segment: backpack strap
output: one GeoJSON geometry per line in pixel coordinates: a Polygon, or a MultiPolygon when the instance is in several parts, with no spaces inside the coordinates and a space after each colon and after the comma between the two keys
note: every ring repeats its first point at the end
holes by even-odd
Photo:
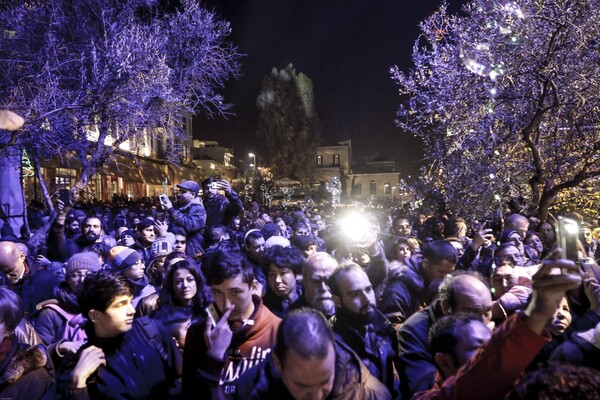
{"type": "Polygon", "coordinates": [[[47,308],[51,309],[55,311],[60,315],[68,322],[72,320],[75,316],[75,314],[73,314],[69,313],[56,304],[52,303],[42,305],[42,309],[47,308]]]}
{"type": "Polygon", "coordinates": [[[137,326],[141,333],[142,337],[144,337],[151,346],[153,348],[158,351],[164,362],[168,359],[168,355],[163,343],[162,338],[158,329],[156,321],[152,320],[148,316],[144,316],[136,319],[139,323],[134,326],[137,326]]]}

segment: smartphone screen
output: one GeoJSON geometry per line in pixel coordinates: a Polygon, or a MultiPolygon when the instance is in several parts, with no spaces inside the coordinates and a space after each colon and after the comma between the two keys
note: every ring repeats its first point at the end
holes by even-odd
{"type": "Polygon", "coordinates": [[[69,189],[60,189],[59,192],[59,198],[63,203],[65,207],[67,207],[71,205],[71,194],[69,189]]]}
{"type": "Polygon", "coordinates": [[[568,218],[558,217],[557,238],[558,244],[562,249],[566,258],[575,262],[579,261],[578,246],[579,227],[577,221],[568,218]]]}
{"type": "Polygon", "coordinates": [[[218,313],[214,304],[210,304],[206,309],[207,314],[210,321],[213,328],[215,327],[220,318],[218,313]]]}

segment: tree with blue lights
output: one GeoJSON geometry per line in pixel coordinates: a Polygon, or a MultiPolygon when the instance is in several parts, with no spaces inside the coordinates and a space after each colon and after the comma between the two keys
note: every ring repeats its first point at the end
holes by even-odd
{"type": "Polygon", "coordinates": [[[126,142],[132,150],[139,146],[151,146],[154,142],[162,143],[168,160],[173,144],[186,138],[184,122],[187,116],[201,111],[210,115],[227,114],[229,107],[219,92],[227,80],[238,75],[240,57],[235,46],[227,41],[230,25],[200,6],[200,0],[68,0],[46,1],[15,0],[0,8],[0,24],[3,34],[0,38],[0,104],[22,115],[27,122],[22,129],[11,134],[4,131],[0,137],[2,147],[14,146],[26,149],[31,159],[50,158],[56,155],[74,154],[83,168],[75,186],[76,190],[84,189],[92,175],[126,142]]]}
{"type": "Polygon", "coordinates": [[[600,171],[600,0],[517,0],[473,0],[459,14],[450,15],[444,5],[421,24],[422,33],[413,50],[414,68],[406,74],[395,67],[391,71],[402,99],[397,115],[398,126],[423,139],[426,161],[421,179],[430,187],[443,193],[454,210],[466,216],[485,215],[502,201],[515,196],[526,199],[530,212],[546,219],[550,208],[559,196],[575,199],[583,186],[596,184],[600,171]]]}

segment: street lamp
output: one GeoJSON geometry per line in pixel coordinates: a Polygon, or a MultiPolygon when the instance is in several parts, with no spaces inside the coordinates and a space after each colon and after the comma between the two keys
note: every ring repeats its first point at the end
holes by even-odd
{"type": "Polygon", "coordinates": [[[250,165],[253,169],[253,171],[256,171],[256,157],[254,153],[248,153],[248,157],[252,157],[253,161],[252,165],[251,163],[250,165]]]}

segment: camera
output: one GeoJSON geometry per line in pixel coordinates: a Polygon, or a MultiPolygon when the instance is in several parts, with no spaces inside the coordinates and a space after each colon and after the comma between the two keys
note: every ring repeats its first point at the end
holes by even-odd
{"type": "Polygon", "coordinates": [[[161,204],[163,204],[167,203],[168,197],[166,194],[160,194],[159,196],[159,200],[161,204]]]}
{"type": "Polygon", "coordinates": [[[214,189],[218,189],[218,183],[216,182],[211,182],[211,188],[214,189]]]}

